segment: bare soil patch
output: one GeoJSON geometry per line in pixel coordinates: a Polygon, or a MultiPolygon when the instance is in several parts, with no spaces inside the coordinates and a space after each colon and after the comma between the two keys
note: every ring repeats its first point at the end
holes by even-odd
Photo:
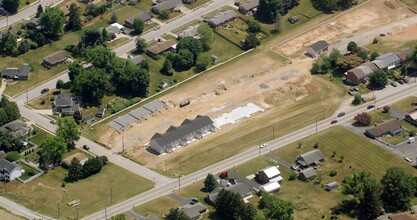
{"type": "Polygon", "coordinates": [[[272,48],[275,51],[287,57],[294,58],[304,54],[306,47],[319,40],[325,40],[330,43],[334,43],[340,41],[344,38],[357,32],[363,31],[409,17],[413,15],[413,13],[400,3],[390,0],[391,4],[395,6],[393,9],[384,4],[384,0],[370,0],[369,2],[352,10],[348,13],[342,15],[332,20],[326,24],[318,27],[304,34],[276,47],[272,48]]]}

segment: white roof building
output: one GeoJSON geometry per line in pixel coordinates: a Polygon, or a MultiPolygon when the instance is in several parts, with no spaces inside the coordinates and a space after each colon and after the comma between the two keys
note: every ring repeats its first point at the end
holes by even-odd
{"type": "Polygon", "coordinates": [[[281,187],[279,183],[277,182],[271,182],[264,184],[259,187],[261,191],[269,193],[272,192],[278,191],[281,187]]]}
{"type": "Polygon", "coordinates": [[[279,171],[277,166],[269,166],[271,167],[267,167],[260,171],[263,171],[266,175],[269,178],[276,177],[274,176],[280,175],[280,171],[279,171]]]}

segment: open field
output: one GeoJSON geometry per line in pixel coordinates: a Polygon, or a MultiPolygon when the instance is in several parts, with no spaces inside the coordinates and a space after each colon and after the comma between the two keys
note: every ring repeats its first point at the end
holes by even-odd
{"type": "Polygon", "coordinates": [[[175,208],[181,205],[180,203],[173,199],[167,196],[163,196],[165,197],[160,197],[156,199],[146,203],[134,208],[133,210],[140,214],[144,216],[154,215],[162,219],[163,218],[162,214],[169,212],[170,208],[175,208]]]}
{"type": "Polygon", "coordinates": [[[20,216],[15,215],[6,210],[2,209],[0,209],[0,219],[9,220],[20,220],[27,219],[20,216]]]}
{"type": "Polygon", "coordinates": [[[409,96],[390,105],[390,107],[395,108],[404,112],[411,112],[415,110],[416,110],[416,105],[414,105],[412,104],[416,102],[417,97],[413,96],[409,96]]]}
{"type": "Polygon", "coordinates": [[[392,166],[399,166],[416,175],[417,171],[408,163],[376,145],[353,133],[342,127],[337,126],[293,143],[271,153],[289,162],[293,163],[297,155],[312,150],[315,143],[320,143],[319,148],[323,153],[325,157],[325,161],[323,165],[318,167],[318,177],[311,182],[305,183],[298,180],[292,181],[288,181],[288,176],[291,171],[287,169],[281,169],[284,180],[281,185],[281,191],[275,195],[285,200],[292,200],[296,206],[306,206],[306,210],[295,210],[295,219],[318,219],[323,215],[330,216],[330,208],[337,206],[342,200],[347,198],[339,192],[325,192],[321,185],[334,181],[342,182],[343,178],[356,172],[364,170],[370,172],[379,179],[384,175],[386,169],[392,166]],[[337,171],[337,176],[331,177],[328,175],[331,170],[337,171]],[[342,163],[337,162],[341,156],[345,157],[342,163]],[[302,145],[301,149],[296,149],[300,142],[302,145]],[[330,156],[336,151],[335,158],[330,156]],[[320,203],[314,202],[320,197],[320,203]],[[317,180],[321,181],[317,184],[317,180]]]}
{"type": "Polygon", "coordinates": [[[340,16],[324,25],[322,25],[306,33],[272,49],[277,52],[285,56],[292,58],[298,58],[304,53],[307,46],[317,41],[318,39],[325,40],[330,43],[335,43],[350,35],[363,30],[379,26],[404,18],[408,17],[414,14],[398,2],[394,2],[396,8],[394,10],[385,5],[382,0],[368,1],[363,7],[358,7],[354,9],[349,13],[340,16]],[[353,20],[352,17],[358,18],[353,20]],[[372,20],[372,22],[368,21],[372,20]]]}
{"type": "Polygon", "coordinates": [[[399,0],[402,2],[415,10],[417,10],[417,2],[414,0],[399,0]]]}
{"type": "Polygon", "coordinates": [[[15,181],[7,184],[7,192],[6,197],[29,208],[39,212],[53,217],[57,217],[57,206],[60,206],[60,210],[61,218],[75,218],[78,209],[69,207],[67,203],[74,200],[79,199],[80,203],[78,211],[80,217],[102,209],[106,206],[110,205],[112,195],[113,204],[124,200],[152,188],[152,183],[141,177],[127,171],[113,164],[110,163],[103,167],[100,173],[83,180],[73,183],[67,183],[65,187],[60,187],[67,171],[63,168],[59,167],[40,177],[30,182],[25,184],[15,181]]]}

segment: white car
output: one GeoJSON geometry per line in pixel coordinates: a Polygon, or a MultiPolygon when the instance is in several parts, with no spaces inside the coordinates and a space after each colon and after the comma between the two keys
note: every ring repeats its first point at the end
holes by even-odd
{"type": "Polygon", "coordinates": [[[403,158],[408,162],[410,162],[411,164],[412,160],[412,159],[408,157],[403,158]]]}
{"type": "Polygon", "coordinates": [[[263,148],[268,147],[268,144],[266,143],[264,143],[260,145],[260,148],[263,148]]]}

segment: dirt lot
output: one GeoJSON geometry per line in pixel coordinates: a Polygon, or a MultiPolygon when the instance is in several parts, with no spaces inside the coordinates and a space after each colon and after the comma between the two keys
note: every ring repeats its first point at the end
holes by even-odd
{"type": "Polygon", "coordinates": [[[274,47],[273,50],[287,57],[292,58],[299,57],[304,54],[306,47],[320,39],[321,40],[325,40],[331,43],[339,42],[344,38],[348,37],[353,34],[360,31],[376,27],[395,21],[409,17],[414,14],[401,4],[393,0],[389,0],[395,8],[391,8],[384,4],[384,0],[371,0],[362,6],[355,9],[348,13],[334,19],[328,23],[310,31],[309,32],[278,46],[274,47]]]}

